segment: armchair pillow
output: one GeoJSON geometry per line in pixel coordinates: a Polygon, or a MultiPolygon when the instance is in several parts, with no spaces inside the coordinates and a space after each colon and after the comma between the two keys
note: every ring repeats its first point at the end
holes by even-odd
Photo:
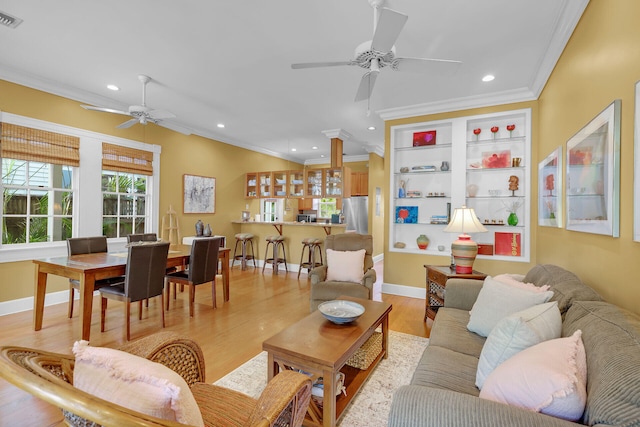
{"type": "Polygon", "coordinates": [[[498,321],[507,316],[535,305],[547,302],[553,295],[553,291],[539,292],[534,292],[508,285],[494,279],[490,276],[487,276],[470,313],[470,319],[467,326],[468,330],[476,333],[486,338],[498,321]]]}
{"type": "Polygon", "coordinates": [[[585,349],[581,337],[581,330],[577,330],[572,336],[545,341],[520,352],[497,367],[487,378],[479,397],[523,408],[572,421],[580,419],[584,411],[587,395],[586,391],[587,373],[585,349]]]}
{"type": "Polygon", "coordinates": [[[75,355],[74,380],[75,387],[90,394],[124,407],[159,418],[176,421],[180,423],[204,427],[204,423],[199,409],[189,387],[181,376],[166,366],[122,351],[106,348],[89,346],[87,340],[74,343],[73,351],[75,355]]]}
{"type": "Polygon", "coordinates": [[[561,337],[562,321],[557,302],[548,302],[543,304],[539,304],[501,319],[492,330],[486,340],[480,354],[476,376],[476,386],[482,390],[485,380],[496,367],[519,352],[541,342],[561,337]]]}
{"type": "Polygon", "coordinates": [[[364,248],[356,251],[337,251],[330,249],[326,249],[327,267],[327,281],[361,282],[364,276],[364,260],[366,252],[364,248]]]}

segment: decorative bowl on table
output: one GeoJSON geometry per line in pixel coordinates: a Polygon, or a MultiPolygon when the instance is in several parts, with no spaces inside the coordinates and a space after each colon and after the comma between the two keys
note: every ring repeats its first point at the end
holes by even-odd
{"type": "Polygon", "coordinates": [[[359,318],[365,311],[365,308],[361,305],[352,301],[342,300],[332,300],[334,301],[329,301],[319,304],[318,309],[325,318],[334,323],[339,324],[343,324],[352,322],[359,318]]]}

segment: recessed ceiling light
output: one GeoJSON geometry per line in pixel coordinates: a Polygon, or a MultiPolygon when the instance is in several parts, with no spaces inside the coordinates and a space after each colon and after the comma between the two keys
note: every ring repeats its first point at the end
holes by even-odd
{"type": "Polygon", "coordinates": [[[291,151],[294,152],[298,150],[296,148],[292,148],[291,151]]]}
{"type": "Polygon", "coordinates": [[[317,146],[313,146],[312,148],[313,150],[317,150],[319,148],[317,146]]]}
{"type": "Polygon", "coordinates": [[[375,130],[376,128],[373,126],[369,126],[367,129],[371,131],[375,130]]]}
{"type": "Polygon", "coordinates": [[[109,84],[108,83],[107,88],[113,91],[119,91],[120,89],[119,87],[113,84],[109,84]]]}
{"type": "Polygon", "coordinates": [[[495,76],[490,74],[485,76],[482,79],[483,82],[489,82],[495,79],[495,76]]]}
{"type": "Polygon", "coordinates": [[[222,123],[218,123],[217,126],[219,128],[225,128],[225,125],[222,123]]]}
{"type": "Polygon", "coordinates": [[[319,157],[323,158],[326,156],[323,154],[319,157]]]}

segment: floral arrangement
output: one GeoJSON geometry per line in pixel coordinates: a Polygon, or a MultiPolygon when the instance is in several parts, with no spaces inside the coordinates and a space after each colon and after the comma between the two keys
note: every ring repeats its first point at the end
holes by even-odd
{"type": "Polygon", "coordinates": [[[510,213],[516,213],[518,209],[522,206],[523,202],[521,199],[518,200],[510,202],[505,202],[503,199],[502,203],[506,211],[510,213]]]}

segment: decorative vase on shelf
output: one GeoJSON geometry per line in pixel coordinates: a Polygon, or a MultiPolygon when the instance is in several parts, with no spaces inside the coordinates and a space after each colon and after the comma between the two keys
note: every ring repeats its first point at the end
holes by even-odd
{"type": "Polygon", "coordinates": [[[440,169],[442,171],[448,171],[449,169],[449,162],[447,161],[442,161],[442,163],[440,169]]]}
{"type": "Polygon", "coordinates": [[[474,184],[469,184],[467,187],[468,197],[475,197],[477,194],[479,188],[478,185],[474,184]]]}
{"type": "Polygon", "coordinates": [[[212,230],[209,224],[207,224],[205,228],[204,226],[203,234],[201,235],[208,237],[212,235],[212,230]]]}
{"type": "Polygon", "coordinates": [[[428,237],[426,235],[422,234],[416,239],[417,244],[419,249],[424,250],[426,250],[428,246],[430,241],[428,237]]]}
{"type": "Polygon", "coordinates": [[[515,212],[511,212],[508,217],[507,222],[510,226],[516,226],[518,223],[518,218],[515,212]]]}
{"type": "Polygon", "coordinates": [[[196,236],[201,236],[203,235],[204,225],[201,220],[198,220],[195,225],[196,236]]]}

